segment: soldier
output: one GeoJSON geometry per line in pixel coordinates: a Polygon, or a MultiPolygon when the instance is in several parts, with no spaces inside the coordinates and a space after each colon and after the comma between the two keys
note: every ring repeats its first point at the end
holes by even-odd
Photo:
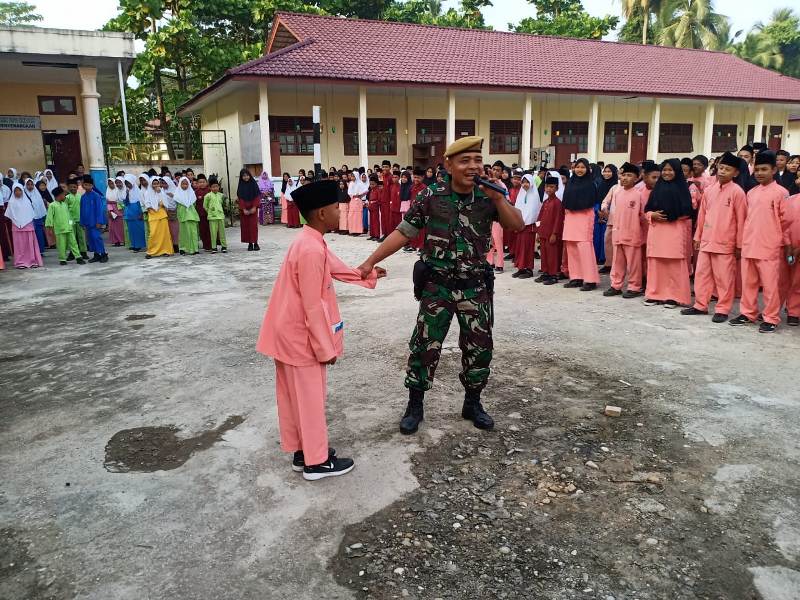
{"type": "Polygon", "coordinates": [[[423,418],[424,392],[431,389],[442,346],[454,315],[459,321],[463,371],[459,377],[466,391],[461,417],[472,421],[478,429],[492,429],[494,422],[481,405],[480,397],[489,377],[492,354],[492,318],[493,273],[485,258],[489,248],[492,222],[497,221],[504,227],[519,232],[524,226],[522,215],[501,194],[480,186],[477,190],[473,178],[483,174],[482,137],[471,136],[459,139],[445,150],[445,167],[450,176],[449,182],[435,184],[420,192],[401,223],[359,268],[365,278],[369,275],[375,265],[402,248],[422,230],[426,230],[421,260],[414,267],[415,296],[420,303],[416,325],[409,344],[410,350],[405,385],[409,391],[409,403],[400,424],[401,433],[414,434],[423,418]]]}

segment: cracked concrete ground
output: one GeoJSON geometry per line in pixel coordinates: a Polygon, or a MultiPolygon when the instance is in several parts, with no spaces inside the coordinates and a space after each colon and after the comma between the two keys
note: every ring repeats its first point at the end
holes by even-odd
{"type": "MultiPolygon", "coordinates": [[[[112,247],[109,264],[59,267],[51,252],[43,270],[0,272],[0,470],[0,598],[162,599],[255,598],[351,598],[357,593],[337,584],[329,568],[347,525],[358,523],[418,488],[409,457],[437,445],[444,434],[467,430],[459,418],[458,353],[445,353],[419,436],[400,437],[396,425],[406,401],[402,383],[407,344],[416,310],[409,283],[413,256],[400,254],[385,262],[390,274],[374,291],[337,284],[346,331],[345,356],[329,373],[329,417],[331,440],[341,455],[353,455],[358,465],[352,475],[311,485],[290,470],[288,457],[278,450],[273,364],[253,350],[266,299],[293,231],[276,226],[261,228],[261,253],[248,253],[236,242],[229,254],[149,260],[112,247]],[[123,430],[173,425],[183,440],[216,429],[234,415],[245,420],[171,470],[114,472],[104,468],[106,443],[123,430]]],[[[734,517],[769,540],[762,557],[756,548],[748,564],[737,565],[763,600],[800,598],[800,523],[797,516],[800,454],[797,372],[800,331],[784,327],[771,336],[625,300],[511,279],[509,271],[497,278],[496,374],[485,395],[488,410],[510,376],[503,368],[525,355],[534,371],[538,356],[563,357],[570,376],[581,378],[581,366],[639,387],[655,412],[671,414],[682,426],[689,452],[693,443],[711,447],[718,462],[696,476],[711,491],[703,500],[708,519],[734,517]]],[[[375,245],[368,241],[332,235],[328,244],[346,261],[357,265],[375,245]]],[[[446,346],[457,345],[454,327],[446,346]]]]}

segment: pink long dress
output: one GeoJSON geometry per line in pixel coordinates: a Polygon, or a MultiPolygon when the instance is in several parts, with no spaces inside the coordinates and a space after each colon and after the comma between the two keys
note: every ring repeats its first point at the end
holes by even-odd
{"type": "Polygon", "coordinates": [[[110,244],[124,244],[125,241],[124,236],[123,213],[118,208],[116,200],[110,201],[107,201],[109,240],[110,244]]]}
{"type": "Polygon", "coordinates": [[[351,235],[355,234],[359,235],[364,233],[363,228],[363,202],[360,196],[351,197],[349,205],[348,222],[348,228],[351,235]]]}
{"type": "Polygon", "coordinates": [[[569,276],[571,280],[582,280],[586,283],[599,283],[599,276],[593,244],[594,218],[594,210],[591,208],[577,211],[565,210],[563,238],[569,276]]]}
{"type": "Polygon", "coordinates": [[[31,222],[21,228],[12,223],[12,233],[14,245],[14,267],[19,268],[40,267],[44,265],[37,240],[33,222],[31,222]]]}

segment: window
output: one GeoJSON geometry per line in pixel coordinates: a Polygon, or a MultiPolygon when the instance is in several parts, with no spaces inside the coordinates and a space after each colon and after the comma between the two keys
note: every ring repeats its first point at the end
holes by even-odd
{"type": "Polygon", "coordinates": [[[445,119],[416,119],[416,143],[420,144],[425,143],[444,142],[446,137],[446,127],[447,123],[445,119]]]}
{"type": "Polygon", "coordinates": [[[729,125],[715,124],[713,128],[712,146],[710,150],[714,153],[720,153],[728,151],[736,152],[738,146],[737,141],[737,125],[729,125]]]}
{"type": "Polygon", "coordinates": [[[517,154],[520,150],[520,146],[522,130],[522,120],[490,120],[490,154],[517,154]]]}
{"type": "MultiPolygon", "coordinates": [[[[369,155],[386,156],[393,156],[397,154],[396,122],[394,118],[367,118],[367,151],[369,155]]],[[[358,119],[346,117],[343,120],[344,154],[350,156],[359,156],[358,130],[358,119]]]]}
{"type": "Polygon", "coordinates": [[[747,143],[751,144],[755,141],[762,141],[766,139],[767,135],[767,125],[762,126],[762,132],[760,138],[757,140],[755,140],[755,126],[749,124],[747,134],[747,143]]]}
{"type": "Polygon", "coordinates": [[[689,124],[662,123],[660,127],[659,146],[658,151],[662,153],[688,153],[693,151],[693,143],[692,139],[693,125],[689,124]]]}
{"type": "Polygon", "coordinates": [[[76,106],[74,97],[38,96],[39,114],[44,115],[77,115],[76,106]]]}
{"type": "Polygon", "coordinates": [[[588,122],[552,122],[551,131],[551,144],[555,145],[564,144],[577,144],[579,153],[584,153],[588,151],[588,122]]]}
{"type": "Polygon", "coordinates": [[[269,116],[270,140],[279,142],[281,155],[313,155],[314,140],[312,118],[295,116],[269,116]]]}
{"type": "Polygon", "coordinates": [[[629,127],[628,122],[605,122],[603,151],[609,153],[628,153],[629,127]]]}
{"type": "Polygon", "coordinates": [[[466,119],[462,120],[456,119],[455,122],[455,139],[458,139],[469,136],[475,136],[475,121],[466,119]]]}

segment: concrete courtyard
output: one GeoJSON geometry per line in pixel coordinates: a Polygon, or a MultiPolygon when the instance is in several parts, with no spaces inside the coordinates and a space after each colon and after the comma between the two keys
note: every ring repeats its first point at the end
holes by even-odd
{"type": "MultiPolygon", "coordinates": [[[[345,326],[345,355],[329,372],[329,437],[341,456],[354,456],[358,467],[348,476],[310,484],[290,470],[290,458],[279,450],[272,362],[253,350],[270,290],[294,229],[261,227],[261,252],[250,253],[233,240],[228,254],[150,259],[111,247],[109,264],[60,267],[52,250],[43,269],[0,273],[0,599],[139,599],[552,598],[647,599],[688,598],[791,600],[800,599],[800,330],[783,326],[773,336],[627,300],[511,279],[509,266],[497,280],[494,372],[483,402],[498,423],[494,432],[482,433],[461,420],[457,328],[452,326],[434,389],[426,397],[426,419],[417,436],[401,437],[396,426],[406,403],[403,374],[416,308],[409,279],[415,256],[400,253],[384,263],[390,275],[374,291],[336,284],[345,326]],[[602,416],[606,403],[623,407],[619,419],[602,416]]],[[[358,265],[375,246],[366,240],[330,235],[329,246],[346,261],[358,265]]],[[[228,229],[228,239],[238,240],[238,229],[228,229]]]]}

